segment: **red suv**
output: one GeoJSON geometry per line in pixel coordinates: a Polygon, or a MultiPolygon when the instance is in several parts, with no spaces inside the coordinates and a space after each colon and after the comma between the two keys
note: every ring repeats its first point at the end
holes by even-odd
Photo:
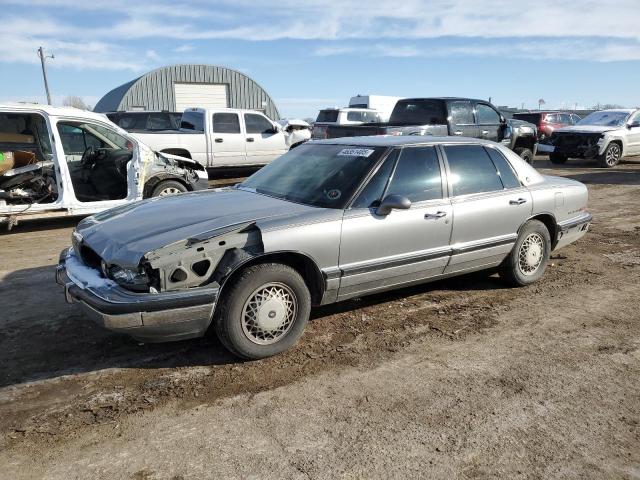
{"type": "Polygon", "coordinates": [[[538,134],[538,139],[540,143],[547,143],[554,130],[561,127],[575,125],[581,118],[577,115],[573,113],[560,111],[532,111],[528,112],[521,112],[512,114],[514,119],[521,120],[531,123],[537,126],[538,134]]]}

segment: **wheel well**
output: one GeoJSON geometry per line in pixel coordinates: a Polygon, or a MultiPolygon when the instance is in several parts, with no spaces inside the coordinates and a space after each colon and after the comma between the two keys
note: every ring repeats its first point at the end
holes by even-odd
{"type": "Polygon", "coordinates": [[[543,223],[546,227],[549,232],[551,239],[552,245],[552,249],[555,248],[557,241],[557,233],[558,227],[555,218],[550,214],[539,214],[529,219],[532,220],[537,220],[543,223]]]}
{"type": "Polygon", "coordinates": [[[614,143],[618,144],[620,148],[621,156],[624,155],[624,147],[622,143],[622,141],[615,139],[616,140],[611,140],[607,146],[607,148],[609,144],[614,143]]]}
{"type": "Polygon", "coordinates": [[[533,148],[536,142],[536,141],[535,137],[521,137],[517,138],[515,143],[514,148],[527,148],[533,151],[533,148]]]}
{"type": "Polygon", "coordinates": [[[246,268],[254,265],[268,263],[277,263],[286,265],[297,271],[301,276],[309,289],[311,296],[312,304],[316,305],[320,303],[325,289],[323,276],[320,270],[312,259],[302,253],[294,252],[275,252],[257,256],[248,261],[242,263],[224,280],[221,291],[224,290],[224,286],[234,279],[246,268]]]}
{"type": "Polygon", "coordinates": [[[171,148],[173,149],[167,149],[161,150],[161,153],[166,153],[179,156],[185,157],[191,159],[191,155],[189,151],[185,149],[175,149],[171,148]]]}

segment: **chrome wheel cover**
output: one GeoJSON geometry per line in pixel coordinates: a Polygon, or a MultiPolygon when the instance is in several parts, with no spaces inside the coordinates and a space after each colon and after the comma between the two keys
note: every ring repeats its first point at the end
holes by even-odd
{"type": "Polygon", "coordinates": [[[618,162],[620,155],[620,147],[616,143],[612,143],[607,150],[605,160],[607,165],[614,166],[618,162]]]}
{"type": "Polygon", "coordinates": [[[273,282],[261,286],[253,292],[245,303],[242,312],[242,328],[245,335],[251,342],[261,345],[274,344],[283,338],[293,325],[297,314],[297,300],[295,295],[289,287],[281,283],[273,282]]]}
{"type": "Polygon", "coordinates": [[[182,193],[182,191],[177,188],[173,187],[166,187],[159,192],[158,196],[167,196],[182,193]]]}
{"type": "Polygon", "coordinates": [[[530,276],[536,273],[543,261],[545,245],[544,244],[544,240],[540,234],[536,233],[532,233],[525,238],[520,247],[518,253],[518,267],[521,273],[526,276],[530,276]]]}

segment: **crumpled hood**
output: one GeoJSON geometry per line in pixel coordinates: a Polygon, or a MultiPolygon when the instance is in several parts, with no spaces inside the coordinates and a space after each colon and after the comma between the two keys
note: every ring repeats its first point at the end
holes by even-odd
{"type": "Polygon", "coordinates": [[[586,125],[577,125],[573,126],[569,126],[560,128],[553,131],[555,132],[578,133],[603,133],[608,131],[617,130],[622,127],[608,126],[586,125]]]}
{"type": "Polygon", "coordinates": [[[83,238],[83,242],[109,263],[114,263],[123,267],[137,267],[144,254],[178,241],[185,240],[195,235],[233,225],[286,215],[294,216],[299,213],[314,208],[232,188],[189,193],[145,200],[105,211],[85,219],[78,224],[76,230],[83,238]]]}

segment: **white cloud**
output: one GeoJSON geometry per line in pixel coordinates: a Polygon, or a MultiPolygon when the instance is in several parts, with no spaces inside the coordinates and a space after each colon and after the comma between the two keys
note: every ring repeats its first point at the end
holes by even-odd
{"type": "Polygon", "coordinates": [[[357,54],[379,57],[409,57],[459,55],[480,57],[495,56],[592,60],[600,61],[637,60],[640,55],[640,10],[637,0],[569,0],[545,4],[544,8],[511,0],[405,0],[401,2],[348,0],[280,0],[274,3],[255,0],[192,0],[131,2],[127,0],[94,0],[87,2],[72,0],[1,0],[6,13],[0,33],[0,62],[36,62],[35,49],[41,45],[57,54],[51,68],[62,67],[127,70],[140,71],[168,57],[159,53],[161,47],[138,46],[139,40],[176,40],[186,42],[168,50],[179,55],[198,50],[191,42],[220,39],[263,41],[284,39],[325,41],[330,43],[316,47],[315,54],[323,56],[357,54]],[[431,42],[428,49],[417,42],[431,42]],[[10,13],[23,9],[25,14],[10,13]],[[103,20],[97,27],[95,18],[103,20]]]}
{"type": "Polygon", "coordinates": [[[434,45],[418,47],[412,44],[395,45],[375,44],[353,44],[341,45],[331,44],[317,47],[313,52],[316,56],[327,56],[350,55],[377,57],[415,57],[436,58],[458,56],[538,59],[571,60],[587,60],[597,62],[628,61],[635,61],[640,60],[640,42],[633,41],[627,42],[622,42],[618,39],[537,39],[527,40],[517,39],[509,41],[508,46],[501,41],[489,40],[482,40],[471,42],[466,40],[462,43],[457,45],[434,45]]]}

